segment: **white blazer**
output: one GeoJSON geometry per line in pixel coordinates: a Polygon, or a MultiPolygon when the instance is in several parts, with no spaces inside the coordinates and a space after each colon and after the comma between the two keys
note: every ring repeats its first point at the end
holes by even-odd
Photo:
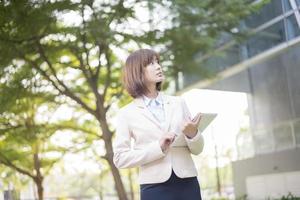
{"type": "Polygon", "coordinates": [[[166,126],[161,128],[161,125],[147,108],[142,98],[136,98],[130,103],[120,109],[116,117],[116,130],[115,137],[113,141],[113,159],[114,163],[117,168],[124,168],[139,167],[139,173],[138,180],[139,184],[160,183],[168,180],[171,175],[172,168],[177,176],[182,178],[198,176],[198,174],[191,156],[191,153],[197,155],[201,153],[203,149],[204,143],[203,137],[199,131],[192,139],[187,138],[182,132],[182,125],[184,121],[190,117],[190,113],[184,100],[182,97],[165,95],[161,92],[163,100],[166,119],[166,126]],[[159,142],[159,140],[166,132],[174,132],[178,135],[166,153],[162,152],[159,142]],[[131,138],[135,139],[133,145],[131,148],[131,138]]]}

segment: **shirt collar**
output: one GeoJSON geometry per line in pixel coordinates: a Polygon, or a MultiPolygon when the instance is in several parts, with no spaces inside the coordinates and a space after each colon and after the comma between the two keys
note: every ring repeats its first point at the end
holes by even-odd
{"type": "Polygon", "coordinates": [[[155,102],[160,104],[161,106],[163,102],[161,93],[159,91],[158,94],[156,98],[150,98],[144,95],[143,94],[143,99],[147,107],[148,106],[149,106],[152,100],[153,101],[154,99],[155,102]]]}

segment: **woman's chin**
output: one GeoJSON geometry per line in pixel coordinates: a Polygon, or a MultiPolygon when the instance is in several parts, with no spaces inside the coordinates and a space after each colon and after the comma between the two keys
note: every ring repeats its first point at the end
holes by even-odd
{"type": "Polygon", "coordinates": [[[157,78],[157,82],[163,82],[165,79],[165,77],[163,76],[161,76],[157,78]]]}
{"type": "Polygon", "coordinates": [[[166,79],[162,78],[159,78],[159,80],[158,78],[156,82],[159,83],[157,82],[162,82],[166,79]]]}

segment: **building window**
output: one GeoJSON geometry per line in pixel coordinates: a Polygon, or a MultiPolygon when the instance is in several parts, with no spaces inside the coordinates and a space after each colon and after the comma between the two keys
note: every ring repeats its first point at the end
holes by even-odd
{"type": "Polygon", "coordinates": [[[282,0],[284,11],[285,12],[290,11],[288,10],[292,10],[292,8],[289,0],[282,0]]]}
{"type": "MultiPolygon", "coordinates": [[[[263,24],[280,15],[283,13],[282,8],[281,1],[279,0],[274,0],[272,1],[264,6],[264,7],[260,9],[258,13],[255,13],[248,17],[245,21],[245,23],[246,27],[250,28],[254,28],[259,26],[259,25],[263,24]]],[[[289,0],[285,0],[287,1],[289,0]]]]}
{"type": "Polygon", "coordinates": [[[290,40],[300,35],[300,29],[295,17],[294,13],[292,16],[291,14],[291,16],[287,18],[286,23],[287,21],[287,36],[288,40],[290,40]]]}
{"type": "Polygon", "coordinates": [[[285,33],[283,20],[282,20],[277,23],[257,33],[248,40],[247,44],[248,56],[251,57],[258,54],[259,53],[271,48],[285,41],[285,33]]]}
{"type": "Polygon", "coordinates": [[[298,9],[300,9],[300,0],[282,0],[283,7],[285,12],[286,12],[293,9],[294,10],[296,10],[298,6],[298,9]]]}
{"type": "Polygon", "coordinates": [[[218,55],[215,56],[210,59],[212,62],[212,59],[215,65],[216,65],[215,68],[217,71],[221,71],[241,61],[240,56],[240,49],[239,45],[234,45],[229,48],[228,48],[218,55]]]}

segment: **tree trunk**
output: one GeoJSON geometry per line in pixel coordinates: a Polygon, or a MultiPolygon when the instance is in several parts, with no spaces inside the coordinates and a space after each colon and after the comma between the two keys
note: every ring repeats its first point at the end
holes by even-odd
{"type": "Polygon", "coordinates": [[[38,198],[39,200],[43,200],[43,181],[44,177],[42,175],[40,169],[41,171],[41,160],[40,160],[38,152],[39,152],[39,146],[38,144],[34,147],[36,152],[33,156],[34,164],[34,168],[36,172],[35,179],[34,177],[34,181],[36,184],[37,188],[38,198]]]}
{"type": "Polygon", "coordinates": [[[38,200],[43,200],[43,195],[44,191],[43,184],[43,177],[35,177],[34,180],[35,183],[37,188],[38,200]]]}
{"type": "Polygon", "coordinates": [[[115,166],[113,162],[113,159],[112,158],[108,158],[108,162],[110,166],[113,176],[115,184],[115,187],[117,191],[119,199],[122,200],[128,200],[124,186],[118,169],[115,166]]]}
{"type": "Polygon", "coordinates": [[[119,199],[122,200],[128,200],[124,186],[118,169],[115,166],[113,162],[113,153],[112,144],[111,140],[105,140],[105,145],[107,153],[107,154],[106,158],[111,169],[111,173],[112,172],[115,184],[116,191],[117,191],[119,199]]]}
{"type": "Polygon", "coordinates": [[[99,179],[100,183],[100,187],[99,185],[100,192],[99,190],[99,196],[100,200],[104,200],[103,189],[104,189],[103,184],[103,180],[104,176],[102,171],[100,175],[100,181],[99,179]]]}
{"type": "Polygon", "coordinates": [[[133,183],[132,176],[132,169],[129,169],[128,174],[129,181],[130,187],[131,200],[135,200],[134,191],[133,183]]]}
{"type": "Polygon", "coordinates": [[[220,197],[221,195],[221,188],[220,177],[218,163],[218,153],[216,143],[215,145],[215,152],[216,168],[216,175],[217,187],[217,191],[219,195],[220,197]]]}
{"type": "Polygon", "coordinates": [[[110,167],[114,180],[115,184],[115,188],[117,192],[119,199],[120,200],[128,200],[126,193],[119,171],[116,167],[113,162],[113,154],[112,137],[112,133],[109,128],[106,119],[105,113],[99,111],[104,110],[102,109],[99,110],[99,108],[104,106],[100,104],[98,104],[98,111],[95,116],[97,119],[100,125],[102,132],[102,138],[104,141],[106,152],[105,158],[107,161],[110,167]]]}

